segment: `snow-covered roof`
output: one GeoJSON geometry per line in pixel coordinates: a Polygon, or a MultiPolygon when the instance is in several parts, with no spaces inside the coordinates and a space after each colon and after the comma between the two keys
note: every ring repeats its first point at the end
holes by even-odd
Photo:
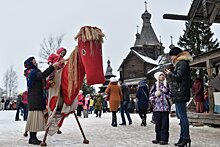
{"type": "Polygon", "coordinates": [[[146,73],[149,74],[155,71],[160,69],[161,68],[165,66],[171,65],[170,61],[169,63],[161,64],[156,67],[153,68],[146,73]]]}
{"type": "Polygon", "coordinates": [[[154,65],[159,65],[160,62],[163,57],[162,55],[160,56],[158,56],[157,60],[155,60],[147,56],[142,55],[137,52],[138,51],[132,50],[136,55],[137,55],[143,60],[148,63],[150,63],[154,65]]]}
{"type": "Polygon", "coordinates": [[[140,81],[145,79],[147,77],[142,77],[140,78],[127,79],[123,81],[128,85],[137,85],[140,81]]]}
{"type": "Polygon", "coordinates": [[[160,67],[161,66],[156,66],[158,67],[155,67],[148,71],[147,74],[148,74],[159,69],[160,67]]]}

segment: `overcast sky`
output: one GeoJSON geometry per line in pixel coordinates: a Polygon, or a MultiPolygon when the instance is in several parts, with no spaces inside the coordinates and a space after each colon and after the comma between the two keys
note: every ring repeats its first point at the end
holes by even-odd
{"type": "MultiPolygon", "coordinates": [[[[106,36],[103,46],[103,51],[104,73],[106,69],[108,56],[110,59],[113,72],[119,79],[119,75],[117,69],[129,52],[130,48],[134,45],[135,39],[135,35],[137,31],[137,25],[139,25],[139,32],[141,31],[142,23],[141,15],[145,10],[144,0],[34,0],[5,0],[0,2],[0,17],[1,21],[0,26],[0,42],[1,58],[0,66],[1,70],[0,75],[0,87],[3,87],[2,79],[7,69],[12,65],[18,76],[18,91],[26,90],[26,82],[23,73],[24,68],[23,63],[26,58],[30,56],[35,56],[38,61],[40,60],[39,55],[40,45],[44,38],[48,38],[50,35],[54,36],[65,35],[63,41],[62,46],[67,48],[69,54],[78,43],[73,38],[82,26],[88,25],[92,26],[96,26],[102,29],[106,36]]],[[[185,28],[184,21],[163,20],[162,15],[166,13],[187,14],[190,8],[191,0],[148,0],[147,9],[152,15],[151,22],[153,28],[158,38],[161,36],[164,47],[168,48],[170,44],[170,36],[173,36],[173,43],[176,44],[180,35],[182,35],[185,28]]],[[[216,31],[215,34],[218,34],[220,26],[214,24],[212,31],[216,31]]],[[[219,38],[217,35],[214,37],[219,38]]]]}

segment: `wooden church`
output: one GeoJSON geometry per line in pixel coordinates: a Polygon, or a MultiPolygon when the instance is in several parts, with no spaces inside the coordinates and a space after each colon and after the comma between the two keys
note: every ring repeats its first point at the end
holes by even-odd
{"type": "Polygon", "coordinates": [[[163,53],[164,48],[161,43],[158,39],[155,33],[150,21],[151,17],[151,15],[147,10],[147,8],[145,8],[145,12],[141,15],[141,17],[143,21],[143,25],[140,34],[137,29],[135,44],[130,49],[130,51],[119,67],[118,70],[120,73],[120,78],[123,78],[125,83],[129,85],[130,87],[135,89],[137,86],[140,80],[144,80],[147,79],[148,74],[148,70],[149,71],[158,66],[163,61],[164,55],[164,51],[163,53]]]}

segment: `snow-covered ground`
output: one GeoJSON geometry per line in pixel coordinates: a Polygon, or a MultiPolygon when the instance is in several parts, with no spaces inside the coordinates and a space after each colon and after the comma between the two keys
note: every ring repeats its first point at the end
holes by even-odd
{"type": "MultiPolygon", "coordinates": [[[[111,127],[111,113],[104,113],[101,118],[96,118],[94,114],[90,115],[89,114],[89,118],[79,118],[79,122],[80,121],[86,136],[90,143],[88,145],[83,143],[83,138],[81,134],[73,114],[64,120],[64,123],[61,129],[63,133],[59,135],[57,133],[53,136],[48,136],[47,141],[46,140],[48,147],[154,147],[161,145],[155,145],[150,142],[155,138],[154,125],[150,123],[151,118],[151,114],[148,114],[148,124],[145,128],[140,126],[140,119],[138,114],[131,114],[131,116],[134,124],[125,126],[111,127]]],[[[12,111],[0,111],[0,147],[12,147],[35,146],[28,144],[28,137],[23,137],[24,130],[26,121],[14,121],[16,111],[10,110],[12,111]]],[[[205,126],[203,127],[194,127],[190,126],[190,131],[192,142],[192,147],[220,147],[220,128],[214,128],[205,126]]],[[[174,146],[173,144],[178,140],[179,134],[179,121],[175,118],[170,118],[170,133],[169,146],[174,146]]],[[[44,135],[44,132],[38,133],[38,138],[42,139],[44,135]]],[[[118,123],[121,123],[120,113],[117,113],[118,123]]]]}

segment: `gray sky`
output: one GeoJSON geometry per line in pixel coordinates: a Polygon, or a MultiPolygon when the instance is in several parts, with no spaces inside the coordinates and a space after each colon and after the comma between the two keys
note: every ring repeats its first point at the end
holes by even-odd
{"type": "MultiPolygon", "coordinates": [[[[139,32],[141,31],[142,23],[141,15],[145,10],[144,0],[34,0],[5,0],[0,2],[0,17],[1,21],[0,28],[0,38],[1,44],[0,48],[1,52],[1,60],[0,65],[1,69],[0,76],[0,87],[3,87],[3,77],[7,69],[12,65],[18,76],[18,80],[19,84],[18,91],[26,90],[26,82],[23,73],[24,68],[23,63],[26,58],[30,56],[35,56],[39,62],[39,55],[40,45],[44,38],[48,38],[50,35],[57,36],[61,34],[65,34],[62,46],[67,48],[69,54],[78,43],[73,38],[82,26],[88,25],[92,26],[96,26],[102,29],[106,36],[103,46],[103,55],[104,71],[105,73],[108,56],[110,59],[114,74],[116,74],[119,79],[119,75],[117,69],[129,52],[130,48],[134,45],[135,37],[137,30],[136,26],[139,25],[139,32]]],[[[158,38],[162,35],[162,42],[165,48],[168,48],[170,44],[170,36],[173,36],[173,43],[176,44],[180,35],[182,35],[185,28],[185,24],[183,21],[163,20],[162,15],[166,13],[187,14],[190,8],[191,0],[148,0],[147,10],[152,14],[151,23],[158,38]]],[[[212,30],[215,34],[219,34],[220,25],[213,25],[212,30]]],[[[217,35],[213,37],[219,38],[217,35]]]]}

